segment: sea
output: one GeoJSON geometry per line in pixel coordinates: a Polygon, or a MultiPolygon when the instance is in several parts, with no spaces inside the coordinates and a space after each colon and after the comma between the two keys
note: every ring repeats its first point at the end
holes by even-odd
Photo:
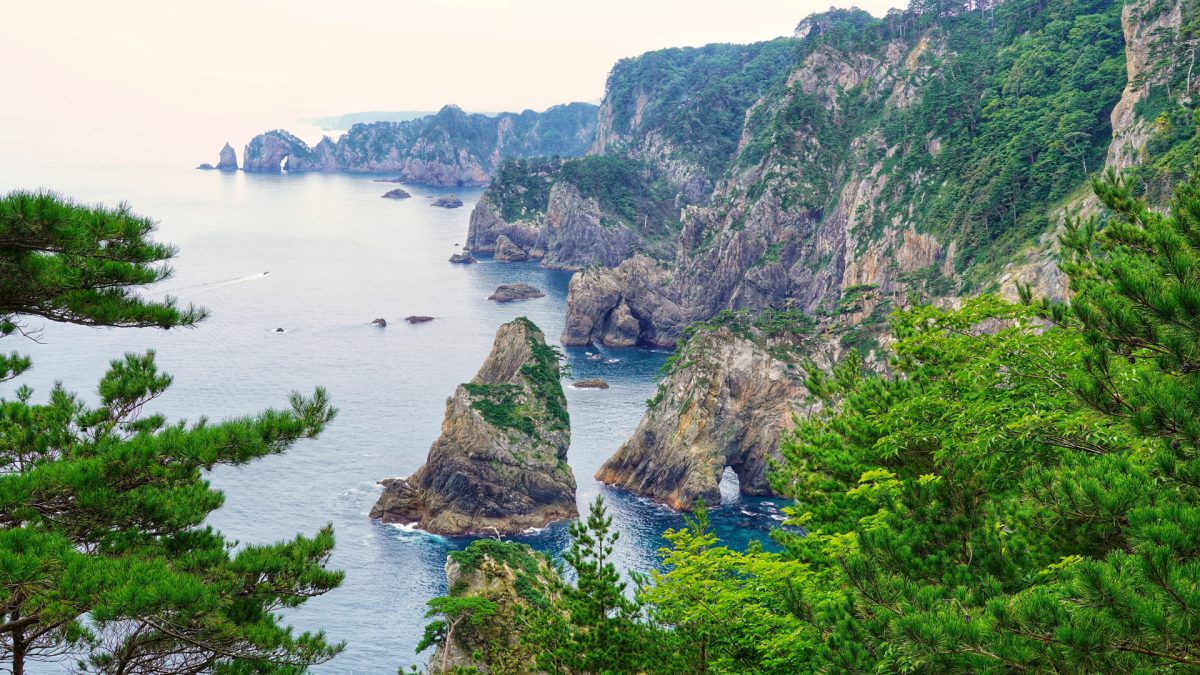
{"type": "MultiPolygon", "coordinates": [[[[212,316],[194,328],[177,330],[90,328],[29,320],[37,338],[6,337],[0,349],[31,355],[35,367],[20,378],[0,385],[0,396],[11,398],[17,386],[30,385],[41,402],[57,381],[91,401],[110,360],[153,349],[161,369],[174,377],[173,387],[146,410],[183,420],[222,419],[287,405],[288,392],[326,387],[339,414],[318,439],[299,442],[289,452],[235,468],[216,468],[207,478],[226,498],[209,523],[242,545],[288,539],[332,522],[338,543],[329,566],[346,571],[344,585],[285,614],[297,630],[323,630],[347,649],[315,673],[386,673],[424,663],[429,654],[416,654],[428,600],[447,591],[443,567],[448,552],[468,545],[469,539],[434,536],[368,519],[383,478],[408,475],[421,465],[441,426],[447,397],[479,369],[501,324],[521,315],[532,319],[553,343],[561,333],[570,272],[543,270],[535,262],[452,265],[447,260],[465,241],[469,217],[482,189],[405,186],[413,198],[400,201],[380,198],[392,186],[367,175],[222,173],[191,168],[214,157],[184,157],[168,152],[123,153],[120,142],[88,146],[86,128],[68,130],[87,152],[43,153],[37,136],[12,132],[0,147],[0,191],[47,188],[84,203],[122,204],[159,222],[156,238],[179,247],[171,278],[145,290],[147,297],[171,296],[209,309],[212,316]],[[546,292],[543,298],[501,305],[485,299],[499,284],[526,282],[546,292]],[[433,207],[433,199],[453,191],[465,202],[459,210],[433,207]],[[407,315],[432,315],[433,322],[409,325],[407,315]],[[378,317],[388,321],[384,329],[370,324],[378,317]]],[[[652,394],[667,350],[565,348],[573,379],[604,378],[609,390],[574,389],[565,381],[572,431],[568,460],[577,480],[580,512],[602,494],[620,536],[614,558],[625,573],[656,568],[665,529],[683,526],[682,517],[658,505],[597,483],[593,472],[633,433],[652,394]]],[[[769,531],[781,521],[781,500],[740,497],[731,472],[722,485],[724,503],[709,516],[725,544],[741,549],[754,539],[770,547],[769,531]]],[[[566,523],[516,538],[557,558],[569,544],[566,523]]],[[[34,672],[64,672],[69,662],[35,665],[34,672]]]]}

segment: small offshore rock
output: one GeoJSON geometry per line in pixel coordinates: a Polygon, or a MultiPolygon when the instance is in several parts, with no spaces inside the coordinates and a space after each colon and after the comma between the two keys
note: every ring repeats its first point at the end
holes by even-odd
{"type": "Polygon", "coordinates": [[[505,235],[502,234],[497,237],[494,259],[499,262],[520,262],[527,261],[529,257],[528,253],[505,235]]]}
{"type": "Polygon", "coordinates": [[[447,208],[458,208],[463,206],[462,200],[452,193],[438,198],[431,204],[436,207],[447,208]]]}
{"type": "Polygon", "coordinates": [[[383,318],[377,318],[370,322],[370,325],[381,327],[387,327],[387,321],[383,318]]]}
{"type": "Polygon", "coordinates": [[[502,303],[544,297],[544,292],[528,284],[522,283],[515,284],[506,284],[499,286],[493,294],[487,298],[489,300],[502,303]]]}
{"type": "Polygon", "coordinates": [[[376,179],[375,178],[374,182],[388,183],[403,183],[405,179],[397,177],[398,178],[376,179]]]}
{"type": "Polygon", "coordinates": [[[574,388],[587,389],[609,389],[609,384],[605,380],[598,378],[591,378],[577,381],[573,383],[574,388]]]}
{"type": "Polygon", "coordinates": [[[217,168],[211,164],[207,163],[202,163],[195,168],[201,170],[214,170],[217,168]]]}
{"type": "Polygon", "coordinates": [[[471,264],[478,261],[469,253],[460,254],[456,253],[449,258],[449,262],[457,264],[471,264]]]}
{"type": "Polygon", "coordinates": [[[411,324],[426,323],[434,320],[434,317],[429,316],[417,315],[413,315],[405,318],[406,321],[411,324]]]}
{"type": "Polygon", "coordinates": [[[412,195],[407,191],[400,188],[391,190],[382,195],[383,198],[394,199],[409,199],[412,195]]]}
{"type": "Polygon", "coordinates": [[[218,164],[215,168],[221,171],[237,171],[238,167],[236,153],[233,147],[227,142],[220,151],[218,164]]]}
{"type": "Polygon", "coordinates": [[[275,334],[276,333],[281,333],[285,332],[285,329],[281,327],[274,329],[275,334]]]}

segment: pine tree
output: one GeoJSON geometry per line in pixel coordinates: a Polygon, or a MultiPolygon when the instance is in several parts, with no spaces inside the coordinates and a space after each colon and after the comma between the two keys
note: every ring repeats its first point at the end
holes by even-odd
{"type": "MultiPolygon", "coordinates": [[[[11,663],[14,675],[24,674],[28,661],[82,654],[78,670],[117,673],[294,672],[332,657],[342,648],[319,634],[294,634],[275,613],[339,586],[343,574],[325,569],[334,543],[329,526],[314,537],[237,549],[203,521],[224,499],[203,476],[216,465],[239,465],[283,451],[299,439],[315,437],[336,414],[321,388],[309,397],[292,394],[289,408],[221,422],[169,423],[161,415],[142,415],[144,406],[167,391],[172,379],[158,370],[152,353],[115,360],[98,385],[99,404],[91,407],[58,385],[40,405],[28,387],[19,387],[13,400],[0,400],[0,659],[11,663]]],[[[141,299],[136,288],[168,277],[173,248],[149,240],[154,224],[126,208],[83,207],[50,194],[14,193],[0,199],[0,335],[31,334],[27,316],[87,325],[176,327],[193,325],[205,316],[204,310],[141,299]]],[[[0,376],[11,380],[30,366],[29,360],[15,353],[0,362],[0,376]]]]}
{"type": "Polygon", "coordinates": [[[575,576],[575,584],[559,583],[552,591],[553,601],[550,608],[538,611],[531,619],[531,629],[525,637],[529,646],[537,650],[537,667],[547,672],[580,674],[637,672],[646,628],[637,621],[641,611],[639,604],[625,595],[626,586],[611,558],[620,533],[612,529],[612,518],[607,514],[602,497],[598,497],[591,506],[587,520],[573,522],[569,528],[573,543],[563,558],[575,576]]]}

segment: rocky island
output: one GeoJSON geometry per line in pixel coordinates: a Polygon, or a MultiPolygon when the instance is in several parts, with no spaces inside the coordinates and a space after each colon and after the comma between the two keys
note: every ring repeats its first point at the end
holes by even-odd
{"type": "Polygon", "coordinates": [[[385,121],[353,125],[347,133],[335,140],[327,136],[313,147],[283,129],[265,132],[254,137],[246,146],[243,158],[244,170],[251,172],[308,171],[392,174],[398,182],[450,187],[485,185],[504,159],[540,156],[578,156],[585,151],[595,136],[597,121],[595,104],[571,103],[552,107],[542,112],[501,113],[497,115],[472,114],[450,104],[435,114],[398,122],[385,121]]]}
{"type": "Polygon", "coordinates": [[[811,322],[799,314],[769,313],[752,318],[747,314],[727,313],[699,328],[674,357],[634,434],[597,470],[596,479],[681,510],[692,509],[700,498],[710,505],[721,503],[719,484],[727,466],[736,473],[742,495],[771,495],[766,473],[771,461],[780,459],[779,446],[781,435],[793,426],[793,415],[809,415],[803,370],[793,365],[806,350],[811,322]]]}
{"type": "Polygon", "coordinates": [[[493,294],[488,297],[488,300],[503,303],[543,297],[546,296],[542,291],[528,284],[522,283],[517,283],[513,284],[505,284],[498,287],[493,294]]]}
{"type": "Polygon", "coordinates": [[[411,197],[411,194],[407,191],[401,188],[397,188],[388,191],[382,195],[383,198],[394,199],[407,199],[411,197]]]}
{"type": "Polygon", "coordinates": [[[570,438],[570,423],[560,378],[559,351],[545,343],[544,334],[523,316],[500,327],[491,352],[474,378],[458,387],[447,403],[442,432],[429,451],[426,463],[408,478],[383,480],[384,490],[369,515],[388,523],[414,524],[427,532],[446,535],[487,534],[514,534],[558,520],[576,517],[575,479],[566,461],[570,438]]]}
{"type": "Polygon", "coordinates": [[[452,194],[439,197],[432,204],[432,206],[449,209],[458,208],[463,206],[463,202],[457,195],[452,194]]]}

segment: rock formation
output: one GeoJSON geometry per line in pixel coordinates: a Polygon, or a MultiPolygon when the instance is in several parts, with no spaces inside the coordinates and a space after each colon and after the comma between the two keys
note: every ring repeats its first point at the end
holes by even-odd
{"type": "Polygon", "coordinates": [[[468,114],[456,106],[446,106],[436,114],[406,121],[357,124],[337,140],[326,137],[312,148],[286,131],[278,130],[259,135],[247,145],[243,160],[246,171],[328,171],[399,174],[399,181],[439,186],[484,185],[504,159],[539,156],[577,156],[592,142],[596,123],[596,106],[583,103],[572,103],[553,107],[541,113],[529,111],[496,115],[468,114]]]}
{"type": "Polygon", "coordinates": [[[462,253],[464,254],[455,253],[449,258],[449,262],[456,264],[472,264],[478,261],[469,253],[462,253]]]}
{"type": "Polygon", "coordinates": [[[700,498],[710,505],[721,503],[719,484],[727,466],[738,476],[741,493],[748,495],[771,494],[766,475],[770,460],[778,459],[780,436],[793,426],[793,415],[806,414],[804,372],[795,366],[792,358],[779,358],[802,350],[803,335],[783,330],[773,335],[752,325],[747,317],[736,317],[734,324],[700,329],[681,350],[633,435],[595,474],[597,480],[629,490],[680,510],[691,509],[700,498]]]}
{"type": "Polygon", "coordinates": [[[505,235],[501,234],[497,239],[495,247],[494,260],[501,262],[520,262],[527,261],[529,257],[528,253],[513,242],[505,235]]]}
{"type": "Polygon", "coordinates": [[[466,246],[468,251],[494,253],[501,259],[501,245],[511,251],[523,251],[527,257],[540,259],[543,268],[574,270],[594,264],[614,266],[640,250],[661,257],[670,257],[672,229],[680,216],[673,195],[645,164],[606,156],[571,160],[522,160],[503,167],[472,211],[466,246]]]}
{"type": "Polygon", "coordinates": [[[387,326],[387,321],[383,318],[376,318],[370,322],[370,325],[380,327],[382,328],[387,326]]]}
{"type": "Polygon", "coordinates": [[[394,199],[407,199],[412,196],[409,192],[401,188],[396,188],[389,191],[382,195],[383,198],[394,199]]]}
{"type": "Polygon", "coordinates": [[[417,315],[412,315],[405,318],[406,321],[411,324],[425,323],[433,321],[434,317],[429,316],[417,315]]]}
{"type": "Polygon", "coordinates": [[[216,168],[211,164],[207,163],[203,163],[195,167],[199,170],[215,170],[216,168]]]}
{"type": "Polygon", "coordinates": [[[505,284],[497,287],[493,294],[488,297],[489,300],[501,303],[544,297],[544,293],[538,289],[528,284],[522,283],[517,283],[513,284],[505,284]]]}
{"type": "Polygon", "coordinates": [[[236,153],[233,147],[227,142],[220,151],[219,160],[216,169],[223,171],[238,171],[238,166],[236,153]]]}
{"type": "Polygon", "coordinates": [[[454,194],[438,197],[432,204],[432,206],[443,208],[458,208],[464,205],[463,204],[462,200],[454,194]]]}
{"type": "Polygon", "coordinates": [[[426,463],[408,478],[382,481],[386,488],[369,515],[389,523],[415,524],[428,532],[450,535],[502,533],[511,534],[576,516],[575,480],[566,460],[570,437],[569,419],[560,379],[559,352],[546,344],[542,333],[529,319],[519,318],[499,328],[492,350],[472,381],[459,386],[448,401],[441,434],[431,447],[426,463]]]}
{"type": "Polygon", "coordinates": [[[449,552],[445,566],[446,581],[450,596],[457,598],[479,598],[488,602],[492,611],[485,621],[472,621],[468,618],[458,623],[436,647],[428,662],[427,672],[434,673],[467,671],[492,672],[488,667],[498,661],[497,656],[502,653],[508,663],[532,660],[532,655],[521,653],[520,630],[517,613],[519,609],[534,606],[543,606],[559,577],[554,567],[544,555],[523,544],[486,538],[474,541],[465,550],[449,552]]]}
{"type": "Polygon", "coordinates": [[[588,379],[578,380],[572,384],[573,387],[583,389],[608,389],[609,385],[607,381],[599,378],[590,378],[588,379]]]}

